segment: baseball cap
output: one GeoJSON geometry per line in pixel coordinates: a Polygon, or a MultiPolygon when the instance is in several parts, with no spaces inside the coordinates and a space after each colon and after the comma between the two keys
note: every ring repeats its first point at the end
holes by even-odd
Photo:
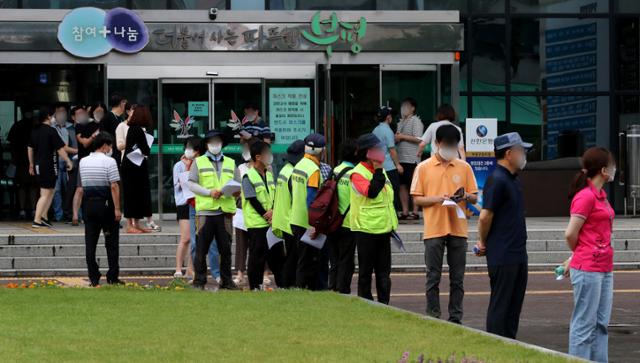
{"type": "Polygon", "coordinates": [[[318,133],[314,133],[309,135],[304,139],[305,146],[316,148],[322,148],[326,146],[326,141],[324,136],[318,133]]]}
{"type": "Polygon", "coordinates": [[[303,156],[304,152],[305,142],[302,140],[297,140],[290,144],[286,151],[286,154],[283,159],[289,162],[294,165],[298,163],[303,156]]]}
{"type": "Polygon", "coordinates": [[[205,144],[210,138],[216,137],[220,137],[222,139],[223,145],[224,146],[228,145],[227,144],[227,140],[223,131],[213,129],[208,131],[207,131],[204,137],[205,144]]]}
{"type": "Polygon", "coordinates": [[[526,149],[531,149],[533,145],[530,143],[525,143],[517,132],[511,132],[498,136],[494,141],[494,146],[495,150],[500,150],[515,146],[520,146],[526,149]]]}
{"type": "Polygon", "coordinates": [[[371,133],[360,135],[356,141],[358,149],[360,150],[364,150],[369,149],[374,147],[378,147],[382,145],[382,143],[378,137],[371,133]]]}

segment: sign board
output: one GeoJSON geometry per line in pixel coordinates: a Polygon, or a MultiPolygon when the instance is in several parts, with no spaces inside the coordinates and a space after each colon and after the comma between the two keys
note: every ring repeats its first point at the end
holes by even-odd
{"type": "Polygon", "coordinates": [[[477,184],[480,191],[478,204],[482,206],[482,190],[486,181],[496,167],[496,162],[493,142],[497,136],[497,118],[487,119],[481,119],[467,118],[465,122],[465,138],[466,160],[472,167],[477,184]]]}
{"type": "Polygon", "coordinates": [[[197,116],[201,116],[205,117],[209,116],[209,102],[207,101],[189,101],[188,104],[188,115],[192,117],[197,116]]]}
{"type": "Polygon", "coordinates": [[[78,57],[91,58],[101,56],[114,49],[124,53],[136,53],[142,50],[149,41],[149,32],[141,18],[134,12],[125,8],[115,8],[107,11],[92,7],[80,7],[69,12],[58,26],[57,37],[59,42],[66,51],[78,57]]]}
{"type": "Polygon", "coordinates": [[[272,132],[274,132],[276,136],[275,144],[289,144],[298,139],[302,139],[310,134],[311,126],[311,110],[310,87],[288,87],[284,88],[272,87],[269,90],[269,121],[272,132]]]}

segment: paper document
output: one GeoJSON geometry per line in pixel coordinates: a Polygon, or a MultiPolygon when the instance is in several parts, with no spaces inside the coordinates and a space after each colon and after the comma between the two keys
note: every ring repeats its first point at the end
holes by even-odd
{"type": "Polygon", "coordinates": [[[462,219],[466,219],[466,216],[464,212],[460,206],[456,203],[451,200],[447,200],[449,199],[443,201],[442,206],[453,207],[455,207],[456,211],[457,218],[462,219]]]}
{"type": "Polygon", "coordinates": [[[148,145],[150,149],[154,141],[154,136],[150,134],[146,133],[145,134],[146,140],[148,144],[148,145]]]}
{"type": "Polygon", "coordinates": [[[241,190],[241,184],[234,180],[231,180],[225,184],[222,188],[221,191],[224,195],[229,197],[238,192],[241,190]]]}
{"type": "Polygon", "coordinates": [[[283,241],[283,239],[275,235],[272,229],[272,227],[271,227],[267,230],[266,235],[268,246],[269,250],[270,249],[276,244],[283,241]]]}
{"type": "Polygon", "coordinates": [[[247,228],[245,226],[242,210],[243,209],[236,209],[236,212],[233,217],[232,222],[233,227],[247,232],[247,228]]]}
{"type": "Polygon", "coordinates": [[[322,234],[318,234],[315,239],[311,239],[310,235],[311,229],[307,229],[304,234],[301,238],[300,241],[305,243],[318,249],[322,249],[326,241],[326,235],[322,234]]]}
{"type": "Polygon", "coordinates": [[[126,155],[129,160],[134,164],[137,166],[141,165],[145,158],[140,149],[137,149],[133,151],[126,155]]]}
{"type": "Polygon", "coordinates": [[[186,172],[179,173],[178,178],[179,176],[179,183],[182,189],[183,195],[186,199],[194,198],[195,194],[189,189],[188,184],[188,180],[190,172],[188,171],[184,171],[186,172]]]}
{"type": "Polygon", "coordinates": [[[392,231],[391,234],[391,241],[396,248],[402,252],[405,253],[407,252],[405,248],[404,244],[402,240],[396,231],[392,231]]]}

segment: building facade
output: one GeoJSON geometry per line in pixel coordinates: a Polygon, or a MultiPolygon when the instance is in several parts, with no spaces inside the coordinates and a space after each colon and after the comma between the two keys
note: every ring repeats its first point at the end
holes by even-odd
{"type": "MultiPolygon", "coordinates": [[[[313,130],[327,134],[331,152],[345,139],[373,129],[376,107],[386,104],[399,111],[399,101],[408,96],[418,99],[418,113],[427,126],[440,103],[453,104],[463,125],[466,118],[498,118],[498,132],[517,131],[535,144],[531,161],[550,161],[579,155],[586,146],[601,145],[619,152],[619,132],[640,121],[640,2],[628,0],[166,0],[154,1],[118,0],[75,1],[0,0],[0,136],[4,145],[9,128],[29,110],[57,101],[83,105],[105,100],[114,92],[122,93],[133,103],[149,105],[157,118],[154,132],[153,167],[155,213],[173,212],[171,167],[180,155],[185,135],[202,134],[210,127],[226,128],[232,110],[241,117],[244,104],[255,102],[276,135],[274,150],[282,153],[291,141],[313,130]],[[113,8],[131,9],[149,35],[122,33],[122,48],[100,39],[99,31],[75,22],[72,13],[85,5],[105,9],[106,18],[116,19],[113,8]],[[90,37],[98,38],[88,51],[83,44],[90,37]],[[59,32],[68,26],[67,41],[59,32]],[[78,31],[84,36],[81,42],[76,41],[78,31]]],[[[624,187],[611,188],[619,210],[623,206],[624,187]]],[[[226,149],[230,155],[240,150],[236,143],[226,149]]],[[[116,32],[102,38],[113,40],[116,32]]],[[[5,151],[5,168],[10,161],[5,151]]]]}

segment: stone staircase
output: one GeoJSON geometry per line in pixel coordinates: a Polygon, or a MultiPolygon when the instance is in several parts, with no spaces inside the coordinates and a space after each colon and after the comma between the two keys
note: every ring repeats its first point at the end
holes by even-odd
{"type": "MultiPolygon", "coordinates": [[[[32,234],[0,236],[0,276],[76,275],[86,274],[84,236],[80,234],[60,234],[54,235],[32,234]]],[[[168,274],[172,272],[175,264],[175,254],[178,237],[176,233],[155,233],[146,235],[135,235],[123,234],[120,238],[120,265],[123,272],[129,274],[168,274]]],[[[532,230],[529,233],[528,245],[530,268],[550,270],[570,256],[561,229],[532,230]]],[[[405,244],[407,252],[402,254],[393,247],[392,264],[394,271],[424,271],[424,248],[418,228],[406,228],[399,233],[405,244]]],[[[617,268],[640,268],[640,228],[636,229],[622,229],[614,231],[615,264],[617,268]]],[[[482,269],[486,267],[484,258],[475,257],[470,250],[477,239],[477,231],[470,234],[467,262],[468,269],[482,269]]],[[[101,239],[97,251],[100,267],[105,268],[107,264],[105,248],[101,239]]],[[[444,259],[446,266],[446,255],[444,259]]]]}

